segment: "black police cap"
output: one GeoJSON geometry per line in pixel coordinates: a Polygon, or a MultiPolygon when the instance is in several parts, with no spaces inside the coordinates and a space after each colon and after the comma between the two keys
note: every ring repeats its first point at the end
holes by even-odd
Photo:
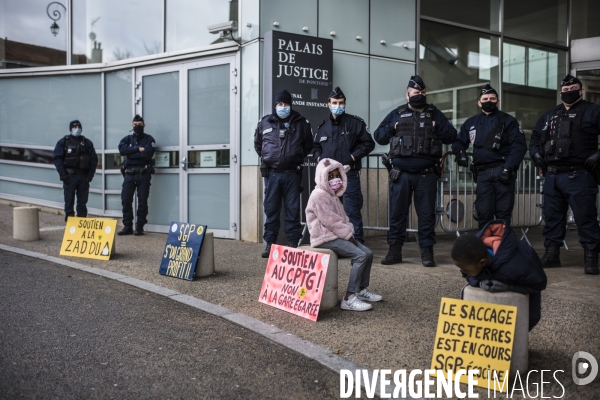
{"type": "Polygon", "coordinates": [[[144,119],[138,114],[136,114],[133,119],[133,122],[140,122],[144,123],[144,119]]]}
{"type": "Polygon", "coordinates": [[[498,94],[496,90],[488,84],[487,83],[481,91],[479,96],[480,98],[484,95],[495,94],[498,98],[498,94]]]}
{"type": "Polygon", "coordinates": [[[74,126],[78,126],[82,128],[82,125],[79,120],[74,120],[69,123],[69,130],[71,130],[74,126]]]}
{"type": "Polygon", "coordinates": [[[562,81],[561,83],[561,87],[567,86],[571,85],[576,84],[582,85],[582,83],[578,78],[571,76],[573,75],[568,74],[562,81]]]}
{"type": "Polygon", "coordinates": [[[335,87],[331,93],[329,94],[329,98],[336,99],[342,99],[340,98],[346,99],[345,95],[342,90],[338,87],[335,87]]]}
{"type": "Polygon", "coordinates": [[[409,80],[407,88],[413,88],[419,90],[423,90],[425,89],[425,85],[421,77],[417,75],[413,75],[415,76],[411,76],[410,80],[409,80]]]}

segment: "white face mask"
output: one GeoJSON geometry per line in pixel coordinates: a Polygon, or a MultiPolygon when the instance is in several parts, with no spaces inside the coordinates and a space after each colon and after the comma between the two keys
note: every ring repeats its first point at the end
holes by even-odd
{"type": "Polygon", "coordinates": [[[77,137],[78,136],[81,134],[82,130],[81,128],[73,128],[71,132],[72,135],[77,137]]]}

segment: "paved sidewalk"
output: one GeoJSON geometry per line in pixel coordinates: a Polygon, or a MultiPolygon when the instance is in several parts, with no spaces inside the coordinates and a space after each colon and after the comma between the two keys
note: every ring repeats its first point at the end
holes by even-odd
{"type": "MultiPolygon", "coordinates": [[[[72,261],[136,278],[211,302],[250,316],[320,345],[352,361],[371,369],[425,369],[430,366],[440,301],[441,297],[457,297],[464,282],[456,268],[450,263],[449,252],[454,239],[453,235],[439,235],[435,251],[438,268],[423,268],[420,263],[418,246],[414,241],[403,246],[405,263],[389,266],[379,264],[387,249],[383,237],[368,237],[365,243],[375,251],[375,263],[372,271],[371,288],[384,296],[384,302],[375,304],[373,310],[365,313],[353,313],[336,309],[320,313],[318,322],[314,323],[257,302],[266,263],[260,256],[264,245],[230,240],[215,240],[216,273],[211,277],[189,282],[159,275],[158,270],[167,235],[150,233],[142,237],[117,237],[117,254],[109,262],[64,257],[72,261]]],[[[567,392],[587,399],[600,392],[600,377],[589,386],[575,386],[570,378],[572,355],[579,350],[587,351],[600,360],[600,276],[583,275],[583,252],[576,242],[576,235],[570,231],[568,239],[572,252],[562,252],[563,268],[548,270],[549,285],[543,296],[542,320],[530,334],[530,369],[565,370],[561,383],[567,392]]],[[[0,205],[0,228],[9,234],[0,239],[0,243],[58,257],[63,230],[46,230],[41,232],[42,240],[35,242],[20,242],[12,239],[12,207],[0,205]]],[[[40,212],[40,228],[64,226],[63,216],[40,212]]],[[[350,267],[348,260],[341,260],[339,270],[340,294],[346,286],[350,267]]],[[[542,254],[540,229],[530,232],[529,237],[535,249],[542,254]]],[[[562,388],[557,385],[545,388],[544,396],[561,396],[562,388]]]]}

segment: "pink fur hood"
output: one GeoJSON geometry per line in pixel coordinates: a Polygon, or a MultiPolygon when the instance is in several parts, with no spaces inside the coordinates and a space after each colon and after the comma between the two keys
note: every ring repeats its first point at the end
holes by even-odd
{"type": "Polygon", "coordinates": [[[354,229],[349,219],[339,198],[345,192],[347,185],[347,178],[346,173],[350,167],[344,166],[340,163],[332,159],[326,158],[320,161],[317,166],[315,176],[316,187],[311,194],[306,209],[307,226],[311,237],[311,247],[317,247],[324,243],[340,238],[348,241],[354,235],[354,229]],[[335,169],[339,170],[342,181],[342,187],[335,193],[329,186],[328,174],[335,169]]]}

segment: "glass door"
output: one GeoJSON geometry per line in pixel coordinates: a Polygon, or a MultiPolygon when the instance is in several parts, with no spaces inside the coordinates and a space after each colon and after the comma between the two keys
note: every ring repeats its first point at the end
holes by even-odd
{"type": "Polygon", "coordinates": [[[576,75],[581,81],[583,85],[584,91],[584,99],[588,101],[593,103],[600,104],[600,62],[598,62],[598,66],[594,69],[582,70],[577,70],[576,75]]]}

